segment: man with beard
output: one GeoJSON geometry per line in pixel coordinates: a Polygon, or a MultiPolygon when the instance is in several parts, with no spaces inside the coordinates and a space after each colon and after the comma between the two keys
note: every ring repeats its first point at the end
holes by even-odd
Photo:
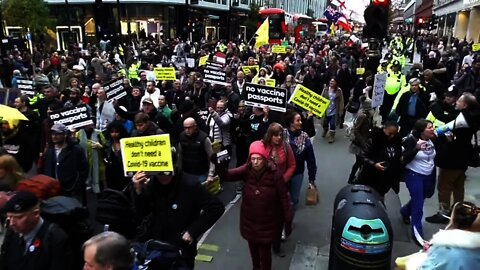
{"type": "Polygon", "coordinates": [[[87,162],[84,150],[77,144],[72,141],[69,137],[69,131],[65,125],[61,124],[54,124],[51,129],[51,136],[53,145],[49,147],[46,151],[44,159],[44,174],[56,179],[60,182],[62,195],[67,196],[74,197],[85,205],[86,204],[85,191],[85,185],[88,173],[87,162]]]}

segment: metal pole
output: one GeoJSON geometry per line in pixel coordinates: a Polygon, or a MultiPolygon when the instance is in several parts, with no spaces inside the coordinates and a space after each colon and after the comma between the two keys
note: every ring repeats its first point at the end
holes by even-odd
{"type": "Polygon", "coordinates": [[[116,23],[117,29],[116,33],[117,41],[117,52],[120,56],[120,49],[119,51],[121,39],[121,13],[120,0],[118,0],[116,1],[117,17],[117,25],[116,23]]]}
{"type": "Polygon", "coordinates": [[[413,42],[412,53],[410,57],[410,62],[413,63],[415,54],[417,40],[416,27],[416,18],[415,14],[416,10],[416,3],[414,3],[413,6],[413,17],[412,22],[413,38],[413,42]]]}
{"type": "Polygon", "coordinates": [[[3,19],[3,12],[2,7],[3,1],[0,1],[0,37],[0,57],[2,57],[5,53],[6,55],[6,51],[4,46],[4,42],[3,42],[5,38],[4,28],[3,19]]]}

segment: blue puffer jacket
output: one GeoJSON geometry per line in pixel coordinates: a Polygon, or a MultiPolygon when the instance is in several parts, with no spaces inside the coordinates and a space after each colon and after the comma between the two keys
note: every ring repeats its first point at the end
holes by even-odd
{"type": "Polygon", "coordinates": [[[480,269],[480,233],[456,229],[452,230],[442,230],[434,235],[431,241],[432,246],[430,248],[426,259],[421,266],[416,269],[429,270],[476,270],[480,269]]]}

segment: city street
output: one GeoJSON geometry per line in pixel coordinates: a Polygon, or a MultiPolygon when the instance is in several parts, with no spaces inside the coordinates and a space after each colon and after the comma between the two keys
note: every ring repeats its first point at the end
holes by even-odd
{"type": "MultiPolygon", "coordinates": [[[[317,186],[319,190],[319,204],[315,206],[306,206],[304,202],[305,197],[306,183],[302,192],[302,202],[295,216],[293,233],[284,244],[287,255],[284,259],[273,255],[273,269],[285,270],[322,269],[328,269],[328,259],[333,202],[337,192],[346,184],[349,172],[354,160],[354,156],[348,153],[348,139],[344,137],[344,130],[338,130],[335,144],[330,144],[318,135],[314,138],[314,144],[318,168],[317,179],[317,186]]],[[[247,243],[241,236],[239,230],[239,213],[241,198],[226,206],[228,210],[203,240],[201,242],[207,246],[199,249],[199,254],[213,256],[213,260],[209,262],[196,261],[196,268],[201,270],[222,269],[240,270],[251,269],[251,263],[247,243]]],[[[413,253],[420,249],[411,240],[409,227],[403,224],[399,213],[400,205],[408,201],[409,195],[403,182],[399,196],[391,191],[386,198],[386,204],[388,212],[394,231],[394,243],[392,259],[392,267],[395,258],[413,253]]],[[[480,175],[479,170],[468,170],[471,177],[466,189],[467,196],[466,200],[476,201],[480,196],[480,186],[478,182],[480,175]]],[[[437,204],[437,194],[425,202],[424,216],[428,216],[436,212],[437,204]]],[[[426,239],[428,239],[443,226],[424,222],[424,230],[426,239]]],[[[235,197],[232,187],[227,184],[225,190],[221,196],[224,201],[235,197]]]]}

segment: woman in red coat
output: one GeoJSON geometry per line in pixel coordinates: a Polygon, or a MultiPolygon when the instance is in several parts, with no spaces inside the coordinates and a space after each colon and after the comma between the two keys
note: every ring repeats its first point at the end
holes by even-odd
{"type": "Polygon", "coordinates": [[[219,176],[226,181],[244,181],[243,197],[240,216],[240,230],[242,237],[248,241],[250,251],[253,265],[253,269],[262,270],[271,270],[271,248],[273,240],[278,236],[282,229],[282,225],[285,221],[287,235],[291,232],[292,211],[286,187],[281,172],[268,162],[268,155],[261,141],[255,141],[250,145],[249,154],[249,158],[246,164],[240,167],[228,170],[222,165],[217,165],[219,176]]]}

